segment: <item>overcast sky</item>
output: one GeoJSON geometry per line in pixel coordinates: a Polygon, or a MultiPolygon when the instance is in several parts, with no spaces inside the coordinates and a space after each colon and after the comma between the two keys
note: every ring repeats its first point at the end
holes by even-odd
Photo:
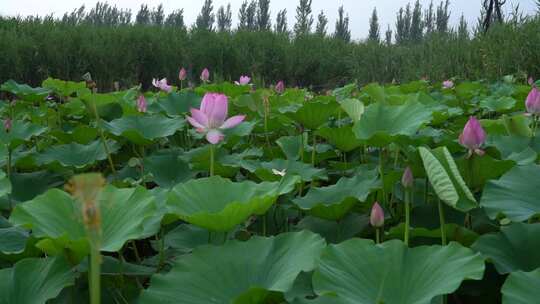
{"type": "MultiPolygon", "coordinates": [[[[354,39],[362,39],[367,36],[370,15],[375,6],[379,14],[382,36],[388,23],[393,29],[397,10],[409,2],[413,2],[416,0],[313,0],[312,9],[315,16],[323,9],[329,19],[329,32],[333,31],[339,5],[343,5],[350,18],[350,28],[354,39]]],[[[88,8],[93,6],[99,1],[83,0],[0,0],[0,15],[40,15],[53,14],[61,17],[64,12],[73,10],[84,4],[88,8]]],[[[143,2],[152,7],[163,3],[166,13],[179,8],[183,8],[186,23],[191,26],[199,12],[204,0],[112,0],[107,2],[118,7],[131,9],[134,15],[143,2]]],[[[456,25],[462,12],[471,25],[475,24],[479,14],[482,0],[451,0],[451,23],[456,25]]],[[[287,9],[288,22],[290,28],[294,23],[295,10],[298,0],[271,0],[272,23],[274,23],[276,13],[283,8],[287,9]]],[[[519,4],[521,10],[527,14],[533,14],[536,9],[535,0],[507,0],[506,11],[519,4]]],[[[243,0],[213,0],[215,12],[219,6],[231,3],[233,11],[233,24],[237,24],[237,12],[243,0]]],[[[430,0],[419,0],[424,8],[429,4],[430,0]]],[[[434,0],[435,4],[440,0],[434,0]]]]}

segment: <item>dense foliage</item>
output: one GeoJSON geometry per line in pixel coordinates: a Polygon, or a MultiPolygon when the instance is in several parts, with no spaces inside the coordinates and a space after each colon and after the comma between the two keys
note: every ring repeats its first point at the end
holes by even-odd
{"type": "Polygon", "coordinates": [[[404,82],[425,77],[435,80],[457,77],[464,79],[497,79],[509,73],[520,73],[524,75],[539,75],[540,19],[536,17],[523,18],[518,12],[505,18],[505,22],[494,24],[486,34],[479,28],[462,21],[454,30],[448,23],[449,13],[447,3],[432,4],[422,13],[423,8],[417,3],[399,11],[395,29],[388,28],[383,39],[378,21],[375,10],[371,19],[370,37],[365,41],[350,41],[349,14],[340,6],[335,33],[326,33],[326,18],[324,12],[320,12],[315,23],[310,1],[301,1],[296,12],[296,25],[286,25],[286,10],[279,11],[277,23],[272,25],[268,15],[269,1],[246,1],[239,12],[240,23],[233,28],[230,8],[214,8],[211,1],[206,0],[195,25],[190,27],[184,23],[182,10],[177,10],[165,15],[161,6],[151,9],[143,5],[136,15],[100,3],[88,12],[81,8],[57,20],[51,16],[42,18],[20,18],[0,17],[0,81],[11,79],[37,86],[44,78],[80,79],[85,72],[90,72],[97,77],[97,83],[101,90],[111,90],[116,80],[124,87],[134,83],[148,84],[153,77],[176,78],[179,67],[185,66],[190,74],[189,80],[197,82],[200,71],[207,66],[214,72],[217,80],[233,80],[242,74],[251,73],[259,86],[283,79],[291,86],[309,87],[318,92],[356,80],[360,83],[397,81],[404,82]]]}
{"type": "Polygon", "coordinates": [[[11,80],[0,86],[5,97],[0,108],[4,120],[0,139],[0,303],[87,303],[101,298],[103,303],[340,303],[347,304],[370,303],[534,303],[539,296],[540,268],[540,199],[538,191],[540,181],[538,116],[540,112],[540,83],[524,83],[509,75],[502,80],[434,83],[423,80],[397,85],[346,85],[326,95],[276,85],[273,89],[251,87],[249,77],[242,77],[237,84],[207,82],[196,88],[180,89],[156,80],[154,89],[142,93],[138,87],[106,94],[90,91],[91,83],[47,79],[35,88],[11,80]]]}

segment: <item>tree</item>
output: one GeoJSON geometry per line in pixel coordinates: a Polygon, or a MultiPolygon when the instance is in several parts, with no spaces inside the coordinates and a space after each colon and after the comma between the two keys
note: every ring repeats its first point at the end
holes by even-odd
{"type": "Polygon", "coordinates": [[[301,36],[310,33],[313,22],[313,16],[311,15],[312,11],[311,8],[312,0],[300,0],[300,2],[296,9],[296,23],[294,26],[294,30],[296,37],[301,36]]]}
{"type": "Polygon", "coordinates": [[[178,9],[180,10],[175,10],[170,13],[167,17],[165,21],[165,26],[177,28],[181,29],[185,29],[185,25],[183,13],[184,13],[183,9],[178,9]]]}
{"type": "Polygon", "coordinates": [[[317,21],[316,30],[316,34],[322,37],[326,36],[327,30],[328,18],[325,16],[324,11],[321,10],[321,11],[318,16],[317,21]]]}
{"type": "Polygon", "coordinates": [[[370,23],[368,39],[369,41],[380,42],[380,29],[376,8],[374,8],[369,23],[370,23]]]}
{"type": "Polygon", "coordinates": [[[458,35],[459,39],[467,40],[469,39],[469,35],[468,24],[463,14],[462,14],[460,18],[460,20],[458,30],[458,35]]]}
{"type": "Polygon", "coordinates": [[[428,35],[432,34],[435,28],[434,21],[435,23],[435,19],[433,5],[433,1],[430,1],[429,7],[425,10],[424,15],[424,25],[426,29],[426,34],[428,35]]]}
{"type": "Polygon", "coordinates": [[[484,32],[487,32],[491,24],[495,22],[503,23],[502,7],[506,2],[506,0],[483,0],[483,7],[485,11],[485,16],[483,22],[483,26],[484,32]]]}
{"type": "Polygon", "coordinates": [[[401,44],[407,42],[409,38],[409,34],[408,29],[411,26],[407,26],[407,22],[405,10],[401,7],[398,12],[397,14],[395,39],[397,44],[401,44]]]}
{"type": "Polygon", "coordinates": [[[151,16],[150,10],[149,10],[147,5],[146,4],[142,4],[136,16],[136,18],[135,23],[139,25],[149,25],[151,22],[151,16]]]}
{"type": "Polygon", "coordinates": [[[441,1],[438,7],[437,6],[436,19],[436,28],[439,33],[447,33],[448,31],[448,26],[450,17],[449,6],[449,0],[447,0],[444,2],[441,1]]]}
{"type": "Polygon", "coordinates": [[[412,15],[412,11],[410,5],[410,3],[408,3],[405,10],[404,21],[404,26],[405,26],[404,30],[406,34],[405,37],[406,37],[405,41],[410,41],[411,39],[411,29],[412,15]]]}
{"type": "Polygon", "coordinates": [[[349,24],[349,17],[345,16],[343,6],[340,6],[338,10],[338,18],[336,21],[336,23],[334,37],[349,42],[351,37],[350,35],[349,24]]]}
{"type": "Polygon", "coordinates": [[[417,42],[421,41],[423,36],[423,31],[424,25],[422,21],[422,9],[419,0],[416,0],[414,8],[413,10],[410,31],[410,37],[412,41],[417,42]]]}
{"type": "Polygon", "coordinates": [[[213,25],[215,20],[215,16],[213,12],[213,9],[212,0],[205,0],[204,4],[198,16],[197,17],[195,25],[197,29],[202,30],[212,31],[213,29],[213,25]]]}
{"type": "Polygon", "coordinates": [[[239,17],[238,30],[247,30],[247,12],[248,2],[249,1],[245,0],[242,4],[239,10],[238,19],[239,17]]]}
{"type": "Polygon", "coordinates": [[[163,25],[164,21],[165,21],[165,17],[164,13],[163,6],[161,3],[157,8],[153,9],[150,15],[152,25],[163,25]]]}
{"type": "Polygon", "coordinates": [[[388,23],[387,29],[385,35],[385,42],[387,46],[391,45],[392,41],[392,34],[393,34],[389,24],[388,23]]]}
{"type": "Polygon", "coordinates": [[[279,11],[277,15],[276,20],[275,29],[274,27],[275,32],[284,34],[288,32],[288,28],[286,14],[287,13],[286,9],[282,9],[284,10],[279,11]]]}
{"type": "Polygon", "coordinates": [[[218,9],[217,16],[217,21],[218,31],[223,32],[228,32],[231,30],[232,26],[232,17],[231,6],[229,2],[226,9],[223,5],[218,9]]]}
{"type": "Polygon", "coordinates": [[[247,26],[247,30],[252,31],[256,31],[257,29],[257,21],[256,16],[257,8],[257,4],[255,0],[252,0],[249,4],[247,8],[246,17],[247,26]]]}
{"type": "Polygon", "coordinates": [[[258,2],[258,6],[256,16],[256,20],[257,26],[259,31],[266,31],[270,30],[271,26],[270,15],[270,0],[259,0],[258,2]]]}

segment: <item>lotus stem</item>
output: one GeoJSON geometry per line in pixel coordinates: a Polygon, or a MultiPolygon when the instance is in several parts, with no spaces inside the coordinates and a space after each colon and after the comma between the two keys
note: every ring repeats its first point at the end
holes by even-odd
{"type": "Polygon", "coordinates": [[[314,129],[312,132],[312,147],[311,164],[313,166],[315,166],[316,146],[316,135],[314,129]]]}
{"type": "Polygon", "coordinates": [[[214,152],[215,152],[214,150],[215,148],[213,144],[211,144],[210,147],[210,171],[209,173],[211,178],[214,174],[214,157],[215,159],[214,152]]]}
{"type": "MultiPolygon", "coordinates": [[[[6,171],[8,180],[11,181],[12,169],[12,151],[11,146],[12,145],[8,144],[8,151],[6,167],[6,171]]],[[[11,211],[13,208],[13,204],[11,196],[11,194],[8,194],[9,208],[11,211]]]]}
{"type": "Polygon", "coordinates": [[[111,155],[110,150],[107,143],[105,135],[103,130],[100,126],[100,119],[95,100],[92,96],[92,104],[95,116],[96,121],[96,125],[98,128],[100,132],[100,138],[104,147],[111,170],[113,174],[116,174],[116,170],[111,155]]]}
{"type": "Polygon", "coordinates": [[[376,244],[380,244],[381,243],[381,239],[380,230],[382,228],[375,228],[376,236],[376,244]]]}
{"type": "Polygon", "coordinates": [[[446,246],[447,244],[445,228],[445,222],[444,207],[442,202],[439,198],[438,203],[439,217],[440,221],[441,241],[443,246],[446,246]]]}
{"type": "Polygon", "coordinates": [[[267,222],[266,213],[262,215],[262,232],[263,236],[267,237],[267,222]]]}
{"type": "Polygon", "coordinates": [[[409,246],[409,242],[410,224],[410,208],[412,192],[410,189],[406,189],[405,192],[405,223],[404,238],[404,242],[406,246],[409,246]]]}
{"type": "Polygon", "coordinates": [[[383,152],[383,148],[380,148],[379,151],[379,172],[381,180],[382,186],[382,199],[383,205],[387,207],[387,201],[386,192],[384,188],[384,167],[383,152]]]}
{"type": "Polygon", "coordinates": [[[89,274],[90,276],[89,281],[90,287],[89,285],[90,293],[90,304],[100,304],[100,286],[101,264],[100,266],[101,261],[101,257],[99,249],[95,244],[91,244],[90,263],[89,274]]]}

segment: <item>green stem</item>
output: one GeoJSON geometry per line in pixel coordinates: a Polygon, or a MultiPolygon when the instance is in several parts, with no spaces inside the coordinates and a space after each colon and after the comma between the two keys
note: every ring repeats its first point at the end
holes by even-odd
{"type": "Polygon", "coordinates": [[[379,172],[381,180],[382,186],[381,190],[382,192],[382,201],[383,205],[387,207],[387,201],[386,192],[384,188],[384,165],[383,154],[383,150],[381,147],[379,150],[379,172]]]}
{"type": "Polygon", "coordinates": [[[409,246],[409,240],[410,220],[410,212],[411,194],[412,194],[410,189],[406,189],[405,192],[405,227],[404,238],[404,242],[406,246],[409,246]]]}
{"type": "Polygon", "coordinates": [[[267,220],[266,213],[262,215],[262,232],[263,236],[266,236],[267,234],[267,220]]]}
{"type": "Polygon", "coordinates": [[[214,150],[215,148],[213,144],[211,144],[210,149],[210,173],[209,171],[210,176],[213,176],[214,174],[214,150]]]}
{"type": "MultiPolygon", "coordinates": [[[[12,151],[10,145],[8,145],[8,151],[6,168],[7,174],[7,178],[9,182],[11,180],[12,170],[12,151]]],[[[13,208],[13,204],[11,196],[11,194],[8,194],[9,208],[11,211],[13,208]]]]}
{"type": "Polygon", "coordinates": [[[312,131],[312,147],[311,164],[313,166],[315,166],[315,162],[316,150],[315,151],[316,145],[316,136],[314,131],[312,131]]]}
{"type": "Polygon", "coordinates": [[[160,229],[159,251],[159,264],[158,269],[162,269],[165,263],[165,242],[163,229],[160,229]]]}
{"type": "Polygon", "coordinates": [[[109,147],[107,143],[105,135],[103,130],[100,126],[100,119],[95,100],[96,99],[92,98],[92,103],[96,121],[96,125],[99,129],[100,137],[106,153],[111,170],[113,174],[116,174],[116,170],[111,155],[109,147]]]}
{"type": "Polygon", "coordinates": [[[90,257],[90,265],[89,274],[90,276],[89,281],[90,287],[89,285],[90,293],[90,304],[100,304],[100,282],[101,264],[100,266],[101,259],[100,252],[96,245],[92,245],[90,257]]]}
{"type": "Polygon", "coordinates": [[[142,262],[141,261],[140,255],[139,254],[138,249],[134,240],[131,241],[132,248],[134,252],[135,257],[138,263],[142,262]]]}
{"type": "Polygon", "coordinates": [[[380,228],[375,228],[376,234],[376,244],[380,244],[381,243],[380,228]]]}
{"type": "Polygon", "coordinates": [[[438,203],[439,215],[440,223],[441,237],[442,245],[444,246],[447,244],[445,228],[445,220],[444,209],[442,201],[439,198],[438,203]]]}

